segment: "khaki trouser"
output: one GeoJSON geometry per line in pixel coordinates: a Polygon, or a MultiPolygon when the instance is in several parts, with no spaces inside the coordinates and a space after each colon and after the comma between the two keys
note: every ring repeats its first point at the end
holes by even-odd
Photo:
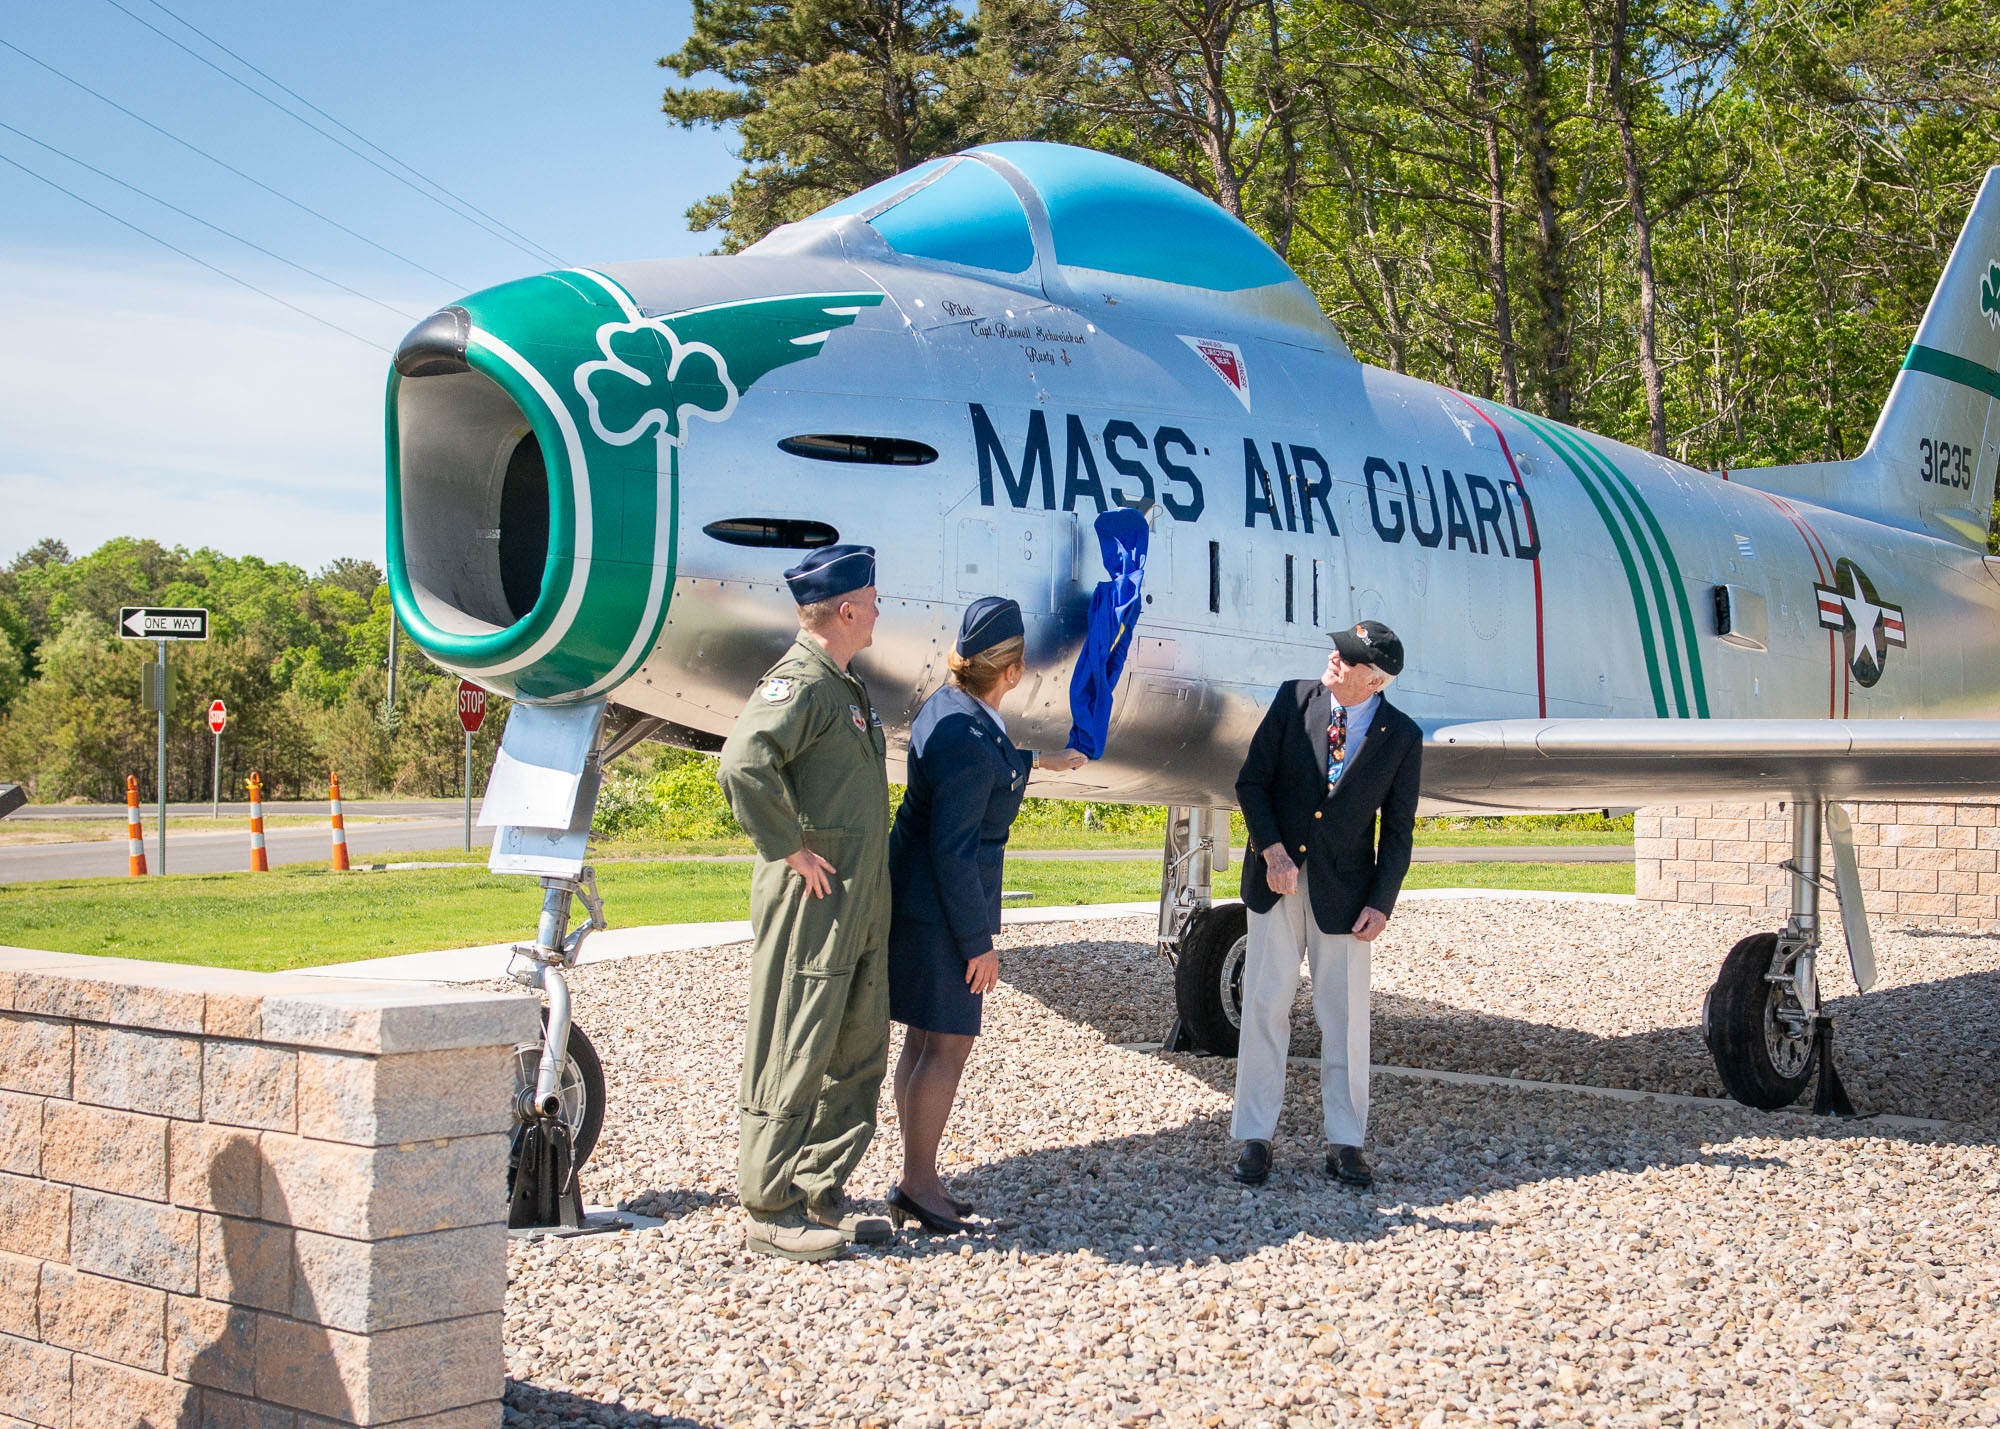
{"type": "MultiPolygon", "coordinates": [[[[889,1041],[886,948],[869,934],[882,921],[850,907],[853,886],[837,876],[827,897],[815,900],[805,892],[803,880],[782,863],[759,863],[753,882],[752,917],[756,932],[743,1075],[740,1094],[739,1195],[746,1210],[756,1219],[773,1220],[844,1185],[873,1136],[889,1041]]],[[[828,848],[827,856],[841,868],[841,853],[828,848]]]]}
{"type": "Polygon", "coordinates": [[[1278,1123],[1285,1084],[1291,1013],[1299,979],[1302,953],[1310,963],[1315,1014],[1322,1034],[1321,1085],[1325,1136],[1330,1145],[1362,1146],[1369,1112],[1371,945],[1349,935],[1324,933],[1316,924],[1308,897],[1304,870],[1300,871],[1298,893],[1282,896],[1270,913],[1248,913],[1248,944],[1242,979],[1243,1001],[1231,1136],[1237,1140],[1271,1140],[1278,1123]]]}

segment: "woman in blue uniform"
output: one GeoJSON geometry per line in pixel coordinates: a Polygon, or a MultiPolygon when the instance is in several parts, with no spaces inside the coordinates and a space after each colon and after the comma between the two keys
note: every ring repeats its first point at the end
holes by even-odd
{"type": "Polygon", "coordinates": [[[968,607],[949,665],[952,679],[928,700],[912,725],[907,764],[907,791],[892,829],[889,858],[893,901],[888,962],[891,1016],[908,1030],[893,1082],[904,1147],[902,1174],[887,1196],[896,1223],[914,1219],[927,1229],[947,1232],[973,1228],[962,1218],[971,1208],[951,1195],[937,1175],[936,1154],[966,1060],[980,1031],[983,996],[998,980],[998,960],[992,941],[999,928],[1004,850],[1032,768],[1071,770],[1082,766],[1085,756],[1068,749],[1041,759],[1010,741],[998,707],[1024,676],[1024,623],[1018,603],[989,596],[968,607]]]}

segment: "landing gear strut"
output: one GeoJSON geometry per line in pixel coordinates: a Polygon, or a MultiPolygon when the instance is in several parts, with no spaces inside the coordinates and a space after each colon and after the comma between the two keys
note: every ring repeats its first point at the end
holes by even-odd
{"type": "Polygon", "coordinates": [[[1823,820],[1832,837],[1838,874],[1837,887],[1857,983],[1864,992],[1873,983],[1873,969],[1846,811],[1813,798],[1793,803],[1793,857],[1781,866],[1793,876],[1791,914],[1782,931],[1746,937],[1731,950],[1705,1000],[1702,1020],[1705,1039],[1725,1089],[1739,1102],[1761,1109],[1776,1109],[1796,1102],[1817,1069],[1816,1115],[1856,1116],[1834,1065],[1833,1021],[1823,1010],[1817,973],[1821,939],[1820,894],[1826,883],[1819,865],[1823,820]]]}
{"type": "Polygon", "coordinates": [[[509,1162],[509,1229],[615,1230],[628,1223],[586,1224],[578,1178],[602,1128],[606,1089],[601,1064],[587,1037],[572,1022],[566,970],[574,967],[587,934],[606,926],[592,868],[583,867],[575,878],[543,877],[544,901],[534,945],[516,945],[508,971],[513,980],[547,994],[542,1041],[517,1046],[514,1064],[514,1130],[509,1162]],[[571,931],[572,902],[581,899],[588,917],[571,931]]]}
{"type": "Polygon", "coordinates": [[[1212,874],[1228,869],[1230,813],[1226,810],[1170,806],[1163,861],[1158,947],[1174,971],[1177,1015],[1163,1049],[1232,1057],[1238,1052],[1243,958],[1247,945],[1247,912],[1241,903],[1212,904],[1212,874]]]}

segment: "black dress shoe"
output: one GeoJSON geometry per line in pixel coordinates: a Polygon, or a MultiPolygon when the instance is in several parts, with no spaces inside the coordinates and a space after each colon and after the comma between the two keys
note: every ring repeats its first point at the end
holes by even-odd
{"type": "Polygon", "coordinates": [[[1364,1188],[1372,1185],[1372,1172],[1358,1147],[1342,1145],[1330,1148],[1326,1157],[1326,1172],[1344,1184],[1364,1188]]]}
{"type": "Polygon", "coordinates": [[[891,1186],[886,1197],[894,1227],[899,1229],[913,1219],[927,1232],[942,1234],[969,1233],[977,1234],[984,1229],[980,1224],[929,1209],[907,1193],[898,1184],[891,1186]]]}
{"type": "Polygon", "coordinates": [[[1250,1140],[1245,1142],[1241,1153],[1233,1171],[1234,1178],[1239,1182],[1248,1185],[1261,1185],[1267,1180],[1271,1164],[1270,1143],[1263,1140],[1250,1140]]]}

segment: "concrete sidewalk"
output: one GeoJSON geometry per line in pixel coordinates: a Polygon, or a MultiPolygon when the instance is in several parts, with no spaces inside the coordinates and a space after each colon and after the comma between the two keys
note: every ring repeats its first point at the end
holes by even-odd
{"type": "MultiPolygon", "coordinates": [[[[297,970],[284,975],[448,983],[486,981],[504,977],[513,944],[498,944],[389,957],[297,970]]],[[[682,952],[748,941],[754,936],[749,921],[737,921],[659,925],[601,931],[586,939],[579,963],[589,965],[670,952],[682,952]]],[[[1003,927],[1074,921],[1156,917],[1156,901],[1003,910],[1003,927]]],[[[1549,902],[1634,904],[1634,895],[1470,889],[1424,889],[1403,891],[1399,901],[1526,899],[1549,902]]]]}

